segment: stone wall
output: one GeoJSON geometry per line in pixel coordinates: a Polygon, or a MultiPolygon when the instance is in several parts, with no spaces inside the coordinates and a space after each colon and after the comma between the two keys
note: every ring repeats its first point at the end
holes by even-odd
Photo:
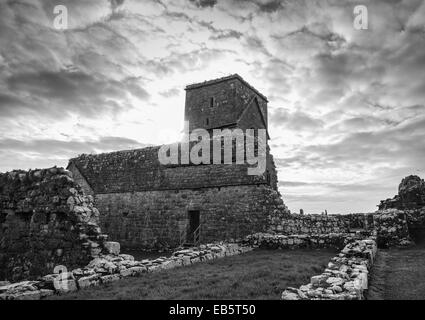
{"type": "Polygon", "coordinates": [[[413,209],[419,209],[425,207],[425,181],[418,176],[414,175],[411,175],[404,178],[401,182],[398,189],[398,194],[391,199],[382,200],[379,206],[379,210],[392,209],[406,210],[413,209]]]}
{"type": "Polygon", "coordinates": [[[41,274],[51,273],[56,265],[64,265],[68,267],[84,265],[100,252],[102,243],[106,236],[102,235],[98,226],[99,212],[93,205],[93,198],[85,195],[71,177],[71,173],[61,168],[56,168],[28,171],[14,171],[0,175],[0,279],[14,280],[32,278],[41,274]]]}
{"type": "Polygon", "coordinates": [[[103,231],[107,233],[112,240],[118,241],[125,247],[131,247],[149,249],[160,249],[179,246],[181,232],[188,226],[188,210],[199,210],[200,214],[201,236],[201,242],[204,243],[213,241],[240,238],[252,233],[265,231],[268,224],[268,213],[275,211],[288,211],[281,198],[279,193],[266,185],[248,185],[244,186],[232,186],[212,188],[204,188],[192,190],[168,190],[125,193],[99,194],[95,196],[96,205],[101,213],[101,226],[103,231]]]}
{"type": "Polygon", "coordinates": [[[327,267],[322,274],[311,277],[310,283],[296,288],[287,288],[282,294],[282,300],[364,300],[364,293],[368,288],[368,280],[371,267],[373,265],[377,250],[377,246],[374,237],[367,239],[356,240],[347,244],[341,252],[330,261],[327,267]]]}
{"type": "Polygon", "coordinates": [[[265,126],[262,119],[258,119],[258,112],[248,112],[244,120],[247,125],[238,126],[244,129],[254,126],[256,128],[266,128],[267,122],[267,99],[260,93],[246,82],[239,75],[234,75],[206,82],[187,86],[186,91],[185,114],[185,120],[189,122],[189,131],[199,128],[208,129],[227,126],[234,124],[239,120],[247,105],[255,97],[261,111],[265,126]]]}
{"type": "Polygon", "coordinates": [[[262,176],[251,176],[247,174],[247,166],[232,164],[202,165],[161,165],[158,160],[158,146],[143,149],[94,155],[83,155],[71,160],[68,167],[84,190],[93,194],[96,205],[100,212],[101,228],[115,241],[119,241],[124,247],[152,250],[176,247],[181,244],[184,231],[189,227],[189,211],[198,210],[200,215],[201,235],[201,243],[214,241],[239,238],[255,232],[264,232],[268,224],[268,214],[289,214],[277,190],[277,177],[273,157],[268,153],[268,169],[262,176]]]}
{"type": "Polygon", "coordinates": [[[250,251],[254,248],[236,243],[224,243],[220,242],[182,250],[175,251],[170,257],[160,257],[152,260],[148,259],[140,261],[135,260],[133,256],[126,254],[119,254],[119,250],[102,255],[92,260],[87,266],[58,274],[51,274],[41,277],[35,281],[26,281],[10,284],[11,283],[0,284],[0,300],[36,300],[45,298],[54,294],[62,294],[94,286],[110,283],[119,280],[123,278],[141,276],[147,273],[156,272],[186,266],[197,263],[245,253],[250,251]]]}
{"type": "MultiPolygon", "coordinates": [[[[162,165],[158,159],[158,152],[160,147],[150,147],[136,150],[113,152],[94,155],[83,155],[70,160],[68,167],[79,180],[80,184],[95,194],[120,193],[159,190],[189,189],[256,184],[267,184],[266,175],[247,175],[248,165],[243,164],[237,165],[222,164],[206,165],[162,165]]],[[[273,161],[269,156],[269,165],[274,165],[273,161]]],[[[273,172],[276,168],[270,166],[269,171],[273,172]]]]}
{"type": "Polygon", "coordinates": [[[308,236],[309,239],[319,239],[322,237],[324,240],[332,243],[332,235],[341,235],[345,237],[351,233],[374,234],[377,239],[377,243],[380,248],[397,247],[403,247],[413,244],[409,229],[413,229],[425,221],[425,210],[406,210],[389,209],[387,210],[381,210],[374,213],[360,213],[344,215],[319,215],[283,214],[277,210],[277,214],[270,214],[269,219],[270,223],[267,232],[281,235],[292,236],[308,236]]]}
{"type": "Polygon", "coordinates": [[[355,238],[355,235],[351,235],[346,233],[341,233],[319,234],[315,235],[297,234],[288,235],[264,233],[257,233],[248,236],[244,239],[244,243],[249,245],[266,249],[290,249],[311,248],[315,249],[322,248],[332,248],[341,249],[346,244],[348,240],[355,238]]]}
{"type": "Polygon", "coordinates": [[[373,228],[373,221],[372,214],[359,214],[337,215],[315,215],[291,214],[289,215],[284,212],[271,213],[269,217],[269,232],[287,235],[296,234],[318,235],[322,234],[339,233],[347,233],[354,229],[364,229],[368,230],[373,228]]]}
{"type": "Polygon", "coordinates": [[[394,209],[390,209],[378,211],[374,216],[374,227],[376,231],[378,245],[380,248],[397,247],[407,246],[412,244],[408,226],[407,219],[405,212],[400,210],[394,209]]]}

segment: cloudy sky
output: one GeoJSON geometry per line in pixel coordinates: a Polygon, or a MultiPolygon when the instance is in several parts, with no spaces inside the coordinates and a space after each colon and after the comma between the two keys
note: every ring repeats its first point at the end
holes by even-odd
{"type": "Polygon", "coordinates": [[[0,171],[52,166],[66,166],[68,159],[82,153],[101,152],[172,142],[178,139],[183,125],[184,85],[234,73],[238,73],[269,98],[270,145],[278,166],[281,192],[287,205],[294,211],[341,213],[373,211],[380,200],[393,196],[402,177],[411,174],[425,175],[425,2],[417,0],[360,1],[194,0],[165,1],[107,0],[40,0],[0,1],[0,171]],[[366,5],[368,12],[368,30],[355,30],[353,8],[360,4],[366,5]],[[54,29],[54,7],[61,4],[68,8],[68,30],[54,29]]]}

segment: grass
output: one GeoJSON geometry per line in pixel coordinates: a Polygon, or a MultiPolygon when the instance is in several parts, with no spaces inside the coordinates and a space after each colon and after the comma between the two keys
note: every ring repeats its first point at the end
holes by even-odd
{"type": "Polygon", "coordinates": [[[91,288],[84,289],[67,295],[50,297],[53,299],[153,299],[279,299],[282,291],[289,286],[297,287],[309,282],[311,276],[321,273],[331,258],[337,253],[333,250],[297,250],[293,251],[275,250],[256,250],[245,254],[224,258],[151,274],[147,274],[140,277],[123,279],[117,282],[91,288]]]}
{"type": "Polygon", "coordinates": [[[425,299],[425,272],[424,268],[425,262],[425,247],[423,245],[412,248],[404,249],[379,250],[376,262],[372,269],[370,284],[367,297],[370,300],[421,300],[425,299]]]}

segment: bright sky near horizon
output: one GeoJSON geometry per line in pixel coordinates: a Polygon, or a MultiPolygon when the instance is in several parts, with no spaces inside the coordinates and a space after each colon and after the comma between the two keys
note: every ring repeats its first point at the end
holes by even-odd
{"type": "Polygon", "coordinates": [[[306,213],[341,213],[374,211],[379,200],[394,196],[401,178],[410,174],[425,175],[425,3],[421,0],[364,1],[318,0],[180,0],[176,1],[96,0],[40,0],[0,1],[0,171],[67,165],[68,159],[82,153],[98,153],[177,141],[183,128],[184,87],[189,84],[237,73],[269,98],[270,145],[279,171],[279,188],[288,207],[296,213],[302,207],[306,213]],[[58,3],[68,8],[68,30],[56,30],[53,25],[54,17],[53,9],[58,3]],[[367,5],[368,13],[368,30],[355,30],[353,8],[359,4],[367,5]]]}

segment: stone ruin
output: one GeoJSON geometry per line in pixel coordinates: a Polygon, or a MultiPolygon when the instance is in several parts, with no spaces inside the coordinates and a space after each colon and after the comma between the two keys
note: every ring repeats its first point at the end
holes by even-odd
{"type": "MultiPolygon", "coordinates": [[[[389,213],[401,220],[404,220],[404,232],[408,233],[410,238],[416,242],[421,242],[425,241],[425,181],[416,175],[410,175],[401,180],[398,190],[398,194],[391,199],[382,200],[378,206],[381,218],[385,220],[385,218],[389,213]]],[[[388,230],[402,229],[400,224],[394,224],[396,225],[388,230]]]]}
{"type": "Polygon", "coordinates": [[[398,194],[391,199],[382,200],[378,207],[379,207],[379,210],[392,209],[406,210],[410,210],[419,209],[425,207],[425,181],[418,176],[414,175],[409,176],[404,178],[401,182],[398,189],[398,194]]]}
{"type": "Polygon", "coordinates": [[[69,171],[55,167],[49,169],[24,171],[18,170],[0,175],[0,280],[7,279],[14,281],[22,279],[30,279],[43,274],[52,273],[55,265],[63,265],[70,267],[85,265],[102,251],[102,246],[107,236],[101,233],[99,226],[99,211],[93,206],[93,198],[84,194],[80,186],[74,182],[69,171]]]}
{"type": "MultiPolygon", "coordinates": [[[[290,214],[283,201],[277,187],[277,174],[274,161],[267,142],[265,172],[260,175],[247,175],[248,163],[234,163],[230,165],[223,162],[177,164],[163,165],[158,158],[159,146],[90,155],[83,154],[70,160],[67,169],[73,173],[73,177],[88,195],[92,195],[100,212],[100,225],[103,231],[109,235],[112,240],[120,242],[123,247],[156,251],[172,249],[182,244],[192,245],[198,243],[200,238],[205,243],[221,240],[237,239],[256,232],[266,232],[268,225],[268,216],[270,212],[277,214],[290,214]]],[[[235,74],[225,77],[186,86],[185,119],[189,124],[188,131],[203,128],[210,133],[216,129],[239,129],[243,131],[250,129],[259,130],[268,130],[268,99],[238,75],[235,74]]],[[[182,143],[176,143],[181,155],[182,151],[182,143]]]]}
{"type": "MultiPolygon", "coordinates": [[[[416,231],[425,230],[425,183],[418,176],[409,176],[401,182],[398,196],[381,202],[378,212],[364,214],[326,215],[291,214],[277,189],[277,175],[273,159],[267,147],[267,170],[263,176],[247,176],[246,165],[160,165],[157,156],[158,146],[142,149],[95,155],[83,155],[70,160],[68,170],[57,168],[25,171],[17,170],[0,175],[0,280],[38,279],[34,281],[0,287],[0,298],[39,298],[62,290],[52,287],[55,266],[64,265],[68,270],[66,282],[72,290],[117,280],[121,278],[244,252],[255,246],[276,249],[335,247],[343,250],[323,275],[300,289],[290,289],[283,295],[287,298],[363,298],[358,290],[362,290],[377,247],[409,246],[416,231]],[[159,250],[179,247],[201,227],[202,231],[192,249],[176,251],[172,257],[153,260],[135,261],[132,256],[120,254],[120,243],[106,241],[108,237],[129,247],[147,250],[159,250]],[[337,279],[341,268],[345,270],[343,283],[337,279]],[[354,275],[357,280],[348,281],[354,275]],[[217,242],[225,240],[230,243],[217,242]]],[[[267,128],[267,99],[237,75],[187,86],[186,109],[185,115],[194,127],[207,124],[208,131],[217,127],[236,128],[267,128]]]]}
{"type": "Polygon", "coordinates": [[[368,275],[376,254],[377,246],[385,247],[410,245],[409,214],[399,209],[387,209],[367,214],[333,215],[300,215],[277,209],[271,210],[266,217],[268,224],[268,233],[253,233],[232,243],[218,242],[176,251],[169,257],[138,261],[128,254],[120,254],[120,243],[109,242],[98,226],[100,213],[93,204],[93,198],[85,193],[65,169],[55,168],[30,171],[15,171],[0,175],[1,241],[0,253],[2,277],[14,281],[22,279],[34,279],[11,284],[7,282],[0,285],[0,299],[38,299],[57,293],[64,293],[115,281],[125,277],[140,276],[145,273],[159,271],[236,254],[241,254],[257,247],[271,249],[315,248],[337,248],[341,250],[321,275],[313,276],[310,283],[298,288],[287,288],[282,294],[282,299],[364,299],[364,293],[367,288],[368,275]],[[64,265],[70,271],[59,274],[53,272],[56,265],[64,265]],[[58,278],[61,285],[57,287],[58,278]]]}

